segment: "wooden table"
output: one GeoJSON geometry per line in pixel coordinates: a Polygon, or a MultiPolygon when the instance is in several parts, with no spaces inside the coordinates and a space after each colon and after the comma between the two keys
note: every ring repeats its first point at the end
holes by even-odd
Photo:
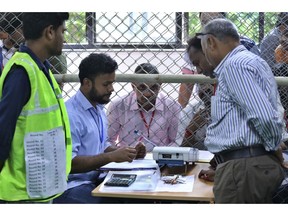
{"type": "MultiPolygon", "coordinates": [[[[201,169],[208,169],[209,165],[208,163],[198,163],[194,165],[188,165],[186,171],[187,171],[186,175],[195,175],[195,179],[193,188],[193,192],[99,192],[100,185],[92,191],[92,196],[108,197],[119,198],[149,199],[154,200],[167,200],[190,201],[196,201],[214,203],[213,187],[213,183],[198,178],[198,175],[201,169]]],[[[176,174],[183,174],[184,170],[184,167],[174,167],[172,168],[165,168],[162,172],[162,174],[172,173],[176,174]]]]}

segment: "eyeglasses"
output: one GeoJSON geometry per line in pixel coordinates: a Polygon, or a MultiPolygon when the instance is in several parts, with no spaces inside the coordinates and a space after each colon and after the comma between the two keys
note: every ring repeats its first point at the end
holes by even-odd
{"type": "Polygon", "coordinates": [[[214,36],[215,37],[216,37],[215,34],[211,33],[207,32],[209,33],[205,33],[199,32],[201,33],[196,33],[195,36],[200,39],[201,39],[201,36],[204,36],[209,34],[214,36]]]}

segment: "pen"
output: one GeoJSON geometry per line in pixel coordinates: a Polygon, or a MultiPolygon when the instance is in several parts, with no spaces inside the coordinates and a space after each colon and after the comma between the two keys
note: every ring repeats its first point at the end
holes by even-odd
{"type": "Polygon", "coordinates": [[[177,178],[178,180],[179,176],[178,174],[175,178],[175,180],[174,178],[171,182],[172,185],[177,183],[177,178]]]}
{"type": "Polygon", "coordinates": [[[140,137],[139,140],[140,141],[143,139],[149,143],[150,144],[154,146],[155,148],[156,145],[144,136],[138,132],[140,131],[138,130],[134,130],[134,134],[138,135],[140,137]]]}

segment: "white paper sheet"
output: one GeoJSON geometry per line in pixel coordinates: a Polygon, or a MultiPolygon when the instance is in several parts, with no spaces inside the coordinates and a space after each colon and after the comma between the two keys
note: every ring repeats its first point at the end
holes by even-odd
{"type": "Polygon", "coordinates": [[[283,150],[282,156],[283,154],[284,161],[288,161],[288,150],[283,150]]]}
{"type": "Polygon", "coordinates": [[[199,150],[199,157],[198,162],[208,162],[206,163],[211,162],[209,161],[213,158],[214,154],[210,153],[212,152],[201,150],[199,150]]]}
{"type": "Polygon", "coordinates": [[[180,179],[185,181],[185,183],[170,184],[166,184],[161,180],[159,171],[147,170],[142,170],[138,171],[132,170],[134,171],[109,171],[105,179],[101,185],[99,189],[100,192],[138,192],[136,191],[151,192],[192,192],[193,190],[195,176],[194,175],[188,176],[181,176],[180,179]],[[114,173],[121,174],[134,174],[138,175],[134,183],[132,183],[129,187],[125,187],[105,186],[104,183],[109,180],[114,173]]]}
{"type": "Polygon", "coordinates": [[[122,162],[120,163],[112,162],[106,165],[101,167],[100,170],[135,170],[140,169],[138,170],[145,169],[158,169],[159,167],[155,160],[151,159],[136,159],[138,160],[134,160],[131,162],[122,162]]]}
{"type": "Polygon", "coordinates": [[[160,178],[160,171],[158,170],[136,170],[138,171],[132,170],[134,171],[109,171],[106,177],[101,185],[99,189],[100,192],[126,192],[145,191],[154,191],[156,187],[157,183],[160,178]],[[137,176],[135,182],[134,182],[128,187],[107,186],[104,185],[106,181],[107,181],[111,178],[112,174],[136,174],[137,176]]]}

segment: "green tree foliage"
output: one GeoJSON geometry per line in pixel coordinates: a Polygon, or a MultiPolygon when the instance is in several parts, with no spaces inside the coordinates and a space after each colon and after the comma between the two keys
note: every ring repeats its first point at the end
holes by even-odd
{"type": "MultiPolygon", "coordinates": [[[[252,39],[257,43],[259,43],[259,32],[260,28],[263,28],[263,26],[259,26],[259,13],[257,12],[228,12],[227,14],[227,18],[231,20],[237,27],[240,34],[248,37],[252,39]]],[[[189,26],[188,35],[193,36],[196,32],[200,31],[201,27],[199,19],[199,13],[191,12],[189,14],[189,26]]],[[[265,12],[264,25],[264,35],[268,34],[275,26],[275,25],[277,18],[277,14],[279,13],[271,12],[265,12]]]]}
{"type": "Polygon", "coordinates": [[[74,12],[70,12],[69,15],[69,19],[66,23],[67,32],[65,36],[67,43],[87,43],[86,32],[85,12],[78,12],[80,13],[74,12]]]}
{"type": "MultiPolygon", "coordinates": [[[[238,29],[241,35],[245,35],[252,39],[257,43],[259,43],[259,31],[262,26],[259,26],[259,12],[227,12],[227,18],[234,22],[238,29]]],[[[68,30],[65,38],[68,43],[87,43],[86,32],[86,17],[85,12],[71,12],[70,17],[66,24],[68,30]]],[[[193,36],[197,32],[201,31],[201,27],[199,19],[199,12],[189,12],[188,29],[188,36],[193,36]]],[[[270,32],[272,28],[274,28],[277,17],[277,13],[273,12],[265,12],[264,27],[264,35],[270,32]]]]}
{"type": "Polygon", "coordinates": [[[265,24],[264,26],[265,34],[269,33],[275,26],[276,20],[277,22],[277,17],[278,13],[272,12],[265,12],[265,24]]]}

